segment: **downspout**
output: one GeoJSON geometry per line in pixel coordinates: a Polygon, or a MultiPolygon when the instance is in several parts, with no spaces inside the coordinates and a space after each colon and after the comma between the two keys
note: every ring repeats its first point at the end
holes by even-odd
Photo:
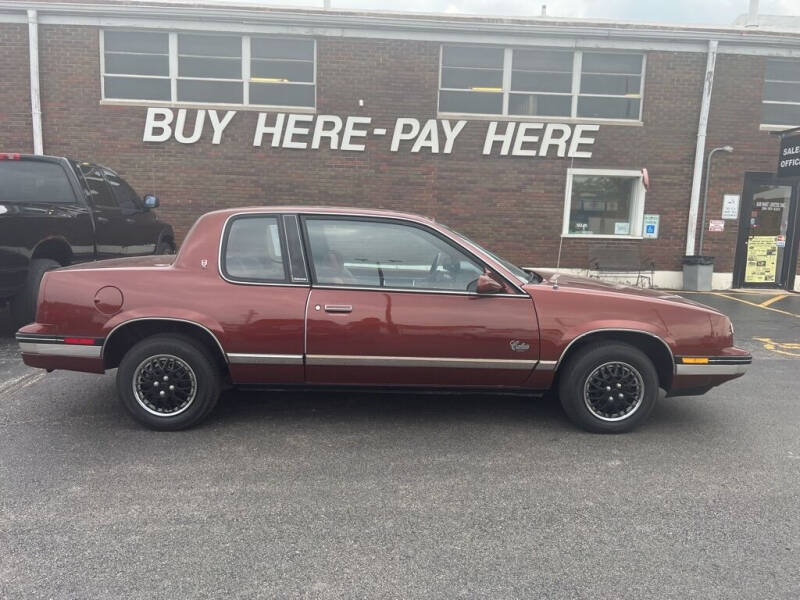
{"type": "Polygon", "coordinates": [[[707,62],[702,100],[697,137],[688,222],[687,230],[686,255],[691,256],[695,254],[695,240],[697,227],[699,203],[702,183],[708,119],[711,99],[718,42],[717,40],[709,40],[707,62]]]}
{"type": "Polygon", "coordinates": [[[31,110],[34,154],[40,155],[43,154],[43,145],[41,111],[40,94],[40,85],[38,41],[38,18],[36,10],[27,10],[29,49],[31,110]]]}

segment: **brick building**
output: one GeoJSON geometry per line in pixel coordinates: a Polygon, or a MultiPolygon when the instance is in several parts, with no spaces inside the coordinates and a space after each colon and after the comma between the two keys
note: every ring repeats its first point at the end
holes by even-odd
{"type": "Polygon", "coordinates": [[[800,34],[748,28],[676,27],[553,19],[511,19],[261,8],[217,4],[204,7],[148,2],[0,2],[0,152],[43,152],[99,162],[120,171],[139,191],[159,194],[162,216],[173,223],[180,239],[201,212],[230,206],[297,203],[391,208],[432,215],[520,265],[565,268],[586,273],[595,257],[612,263],[621,254],[655,263],[654,285],[681,288],[683,255],[701,253],[715,257],[714,286],[769,285],[796,288],[798,187],[795,179],[775,179],[781,131],[800,125],[800,34]],[[705,227],[701,218],[705,164],[712,148],[732,146],[734,151],[714,153],[705,227]]]}

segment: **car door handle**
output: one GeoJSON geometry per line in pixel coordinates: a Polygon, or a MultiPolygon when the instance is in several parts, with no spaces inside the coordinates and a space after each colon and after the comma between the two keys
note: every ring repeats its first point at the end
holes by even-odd
{"type": "Polygon", "coordinates": [[[104,224],[109,222],[109,219],[105,217],[99,216],[96,217],[97,222],[101,223],[105,223],[104,224]]]}
{"type": "Polygon", "coordinates": [[[351,313],[353,309],[352,305],[327,305],[327,303],[324,307],[325,311],[329,313],[351,313]]]}

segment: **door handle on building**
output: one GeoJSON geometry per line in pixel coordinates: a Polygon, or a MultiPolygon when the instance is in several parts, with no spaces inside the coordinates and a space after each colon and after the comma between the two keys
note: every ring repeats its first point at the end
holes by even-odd
{"type": "Polygon", "coordinates": [[[353,309],[352,305],[327,305],[327,303],[324,307],[325,311],[329,313],[351,313],[353,309]]]}

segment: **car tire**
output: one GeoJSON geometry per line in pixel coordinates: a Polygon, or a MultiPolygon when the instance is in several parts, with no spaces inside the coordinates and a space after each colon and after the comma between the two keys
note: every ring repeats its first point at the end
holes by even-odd
{"type": "Polygon", "coordinates": [[[559,375],[559,398],[565,412],[574,423],[586,430],[599,433],[623,433],[633,429],[647,418],[654,406],[659,394],[658,374],[651,360],[639,349],[628,344],[616,342],[588,346],[579,350],[568,359],[559,375]]]}
{"type": "Polygon", "coordinates": [[[167,239],[161,239],[157,244],[154,254],[157,255],[174,255],[176,252],[176,248],[174,244],[171,240],[167,239]]]}
{"type": "Polygon", "coordinates": [[[202,345],[189,337],[177,334],[161,334],[146,338],[135,345],[123,356],[118,368],[116,381],[119,398],[126,409],[136,420],[153,429],[160,430],[178,430],[188,428],[202,421],[215,407],[220,394],[221,376],[213,355],[202,345]]]}
{"type": "Polygon", "coordinates": [[[30,261],[24,287],[10,302],[10,310],[13,323],[17,329],[35,320],[40,286],[44,273],[63,266],[54,260],[48,259],[34,259],[30,261]]]}

